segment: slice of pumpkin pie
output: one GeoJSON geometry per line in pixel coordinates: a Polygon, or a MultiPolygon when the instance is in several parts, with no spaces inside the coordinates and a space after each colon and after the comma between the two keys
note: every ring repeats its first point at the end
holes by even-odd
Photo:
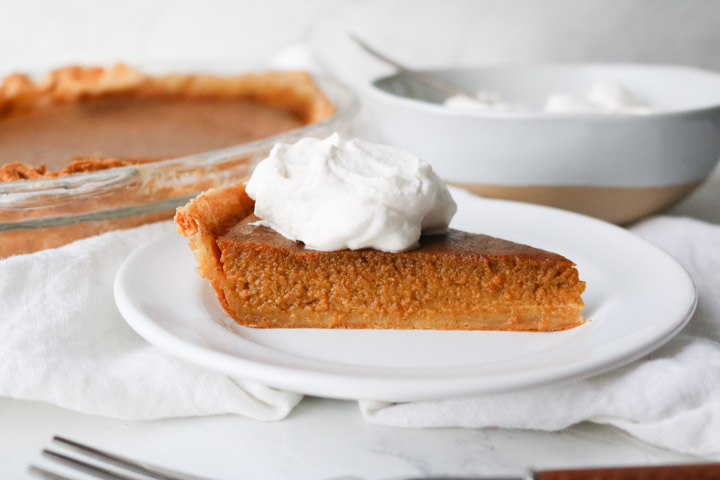
{"type": "MultiPolygon", "coordinates": [[[[347,142],[332,137],[323,141],[309,139],[293,152],[319,164],[312,178],[326,174],[338,185],[328,190],[316,181],[310,189],[282,180],[295,179],[312,183],[301,165],[271,161],[283,151],[292,158],[292,146],[276,147],[268,160],[259,165],[249,185],[240,184],[207,191],[176,212],[178,231],[188,237],[202,276],[209,280],[226,312],[242,326],[266,328],[360,328],[469,330],[546,331],[568,329],[583,324],[581,294],[585,287],[573,263],[560,255],[502,239],[445,228],[456,208],[442,182],[421,164],[419,172],[407,167],[397,180],[379,182],[366,189],[367,177],[373,177],[374,166],[358,162],[373,144],[354,145],[364,154],[347,157],[347,142]],[[377,187],[387,190],[392,184],[405,193],[377,200],[391,211],[352,211],[357,202],[342,195],[364,198],[377,187]],[[336,214],[327,228],[333,234],[325,237],[317,230],[323,219],[314,216],[334,214],[317,203],[317,197],[330,196],[350,220],[336,214]],[[392,216],[407,207],[411,216],[424,209],[419,222],[430,226],[415,239],[404,234],[413,229],[392,216]],[[304,225],[281,219],[303,207],[303,197],[313,192],[315,198],[307,204],[311,233],[302,232],[304,225]],[[417,195],[434,197],[435,202],[409,202],[406,193],[417,190],[417,195]],[[264,192],[270,192],[274,205],[262,205],[264,192]],[[284,202],[283,195],[294,199],[295,204],[277,209],[284,202]],[[297,232],[310,240],[312,245],[293,237],[297,232]],[[385,215],[384,228],[379,228],[377,217],[385,215]],[[397,228],[399,235],[388,235],[387,228],[397,228]],[[337,243],[354,245],[337,249],[337,243]],[[431,187],[436,178],[440,187],[431,187]],[[266,180],[274,183],[263,187],[266,180]]],[[[386,157],[378,168],[386,176],[391,169],[385,168],[386,157]]]]}

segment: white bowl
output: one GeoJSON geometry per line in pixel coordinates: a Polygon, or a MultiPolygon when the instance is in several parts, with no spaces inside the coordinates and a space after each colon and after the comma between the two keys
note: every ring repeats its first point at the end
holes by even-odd
{"type": "Polygon", "coordinates": [[[606,64],[578,64],[434,70],[429,72],[468,89],[498,92],[504,99],[523,103],[535,111],[503,112],[448,108],[442,105],[443,94],[402,74],[378,78],[368,87],[366,97],[385,142],[408,150],[428,160],[445,180],[486,196],[527,201],[569,209],[619,223],[626,223],[669,207],[687,195],[709,175],[720,157],[720,74],[678,66],[606,64]],[[555,93],[585,94],[594,83],[609,80],[618,81],[655,111],[644,115],[589,113],[573,114],[544,113],[540,109],[548,95],[555,93]]]}

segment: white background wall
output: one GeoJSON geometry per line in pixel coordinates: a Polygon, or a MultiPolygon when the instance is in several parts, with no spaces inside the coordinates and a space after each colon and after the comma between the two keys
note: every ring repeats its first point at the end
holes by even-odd
{"type": "Polygon", "coordinates": [[[355,80],[379,68],[375,62],[357,53],[344,34],[351,29],[399,58],[417,66],[545,61],[633,61],[681,63],[720,70],[720,0],[328,0],[204,1],[128,0],[115,2],[92,0],[0,0],[0,70],[10,70],[80,62],[89,63],[159,59],[194,59],[261,62],[278,49],[297,43],[311,44],[324,64],[347,80],[355,80]]]}

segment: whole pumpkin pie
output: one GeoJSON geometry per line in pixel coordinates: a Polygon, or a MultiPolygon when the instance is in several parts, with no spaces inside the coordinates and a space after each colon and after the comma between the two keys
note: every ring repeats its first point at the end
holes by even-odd
{"type": "Polygon", "coordinates": [[[291,130],[327,118],[335,109],[306,72],[271,72],[226,76],[195,74],[148,75],[119,63],[112,68],[72,66],[52,71],[39,83],[22,74],[9,75],[0,84],[0,182],[85,172],[189,155],[253,141],[291,130]]]}
{"type": "Polygon", "coordinates": [[[199,265],[199,273],[210,282],[225,310],[239,324],[250,327],[368,328],[466,330],[545,331],[568,329],[583,324],[581,292],[585,289],[573,262],[557,254],[493,237],[450,229],[443,234],[423,235],[415,249],[394,253],[371,249],[324,251],[310,250],[264,226],[255,224],[254,201],[245,193],[245,185],[240,184],[207,191],[177,211],[175,219],[179,232],[187,237],[199,265]]]}
{"type": "Polygon", "coordinates": [[[109,231],[172,218],[176,206],[185,203],[188,197],[213,186],[230,183],[246,176],[258,148],[249,148],[246,157],[235,154],[217,162],[171,160],[176,158],[268,138],[326,119],[334,113],[335,107],[308,73],[299,71],[274,71],[228,76],[197,74],[149,75],[119,63],[111,68],[72,66],[53,71],[38,82],[23,74],[10,75],[0,82],[0,198],[0,257],[57,247],[78,239],[109,231]],[[102,174],[92,172],[126,166],[99,179],[102,174]],[[89,174],[59,179],[53,178],[72,174],[89,174]],[[163,163],[138,165],[168,159],[163,163]]]}

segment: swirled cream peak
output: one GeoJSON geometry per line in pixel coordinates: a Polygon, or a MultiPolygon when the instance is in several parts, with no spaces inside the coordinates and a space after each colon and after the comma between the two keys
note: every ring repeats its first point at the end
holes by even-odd
{"type": "Polygon", "coordinates": [[[261,220],[259,224],[269,227],[289,239],[303,242],[307,248],[324,251],[369,248],[392,252],[410,249],[416,245],[422,232],[437,233],[446,229],[456,210],[456,205],[443,182],[432,169],[430,164],[400,149],[355,139],[346,141],[336,133],[325,139],[305,138],[293,144],[279,144],[274,147],[269,156],[257,165],[246,187],[247,194],[255,200],[255,213],[261,220]]]}

